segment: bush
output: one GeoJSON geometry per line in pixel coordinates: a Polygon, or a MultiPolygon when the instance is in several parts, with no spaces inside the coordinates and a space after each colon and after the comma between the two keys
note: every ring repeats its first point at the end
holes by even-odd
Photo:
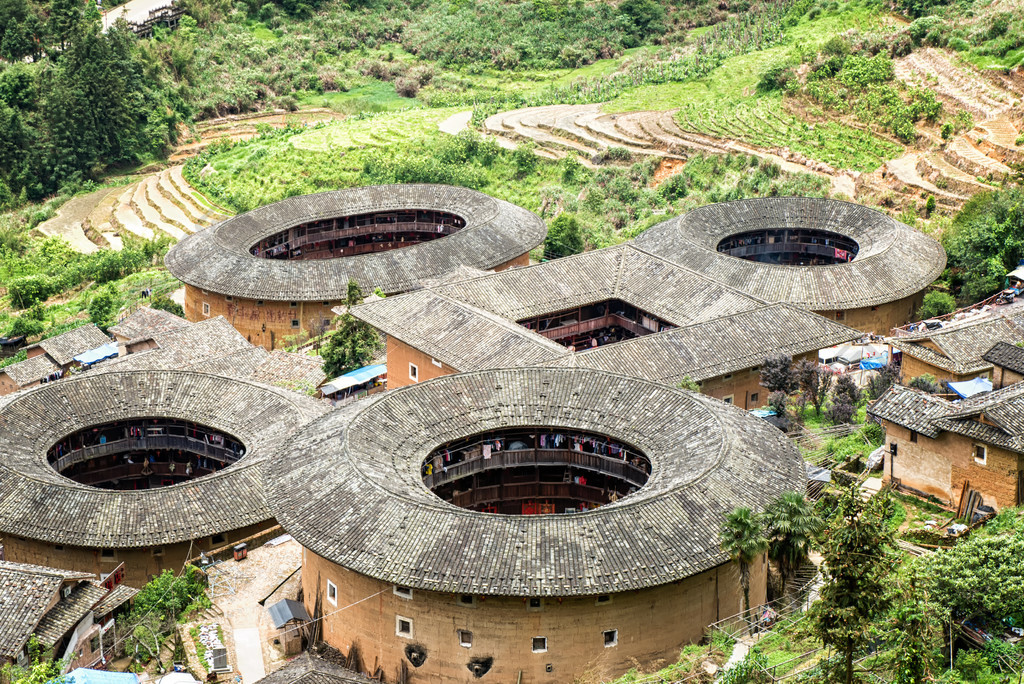
{"type": "Polygon", "coordinates": [[[44,301],[58,290],[57,280],[44,274],[33,274],[14,279],[7,284],[8,294],[14,307],[18,309],[25,309],[39,302],[44,301]]]}
{"type": "Polygon", "coordinates": [[[923,391],[932,394],[938,394],[942,392],[942,388],[935,377],[930,374],[924,374],[914,378],[906,386],[923,391]]]}
{"type": "Polygon", "coordinates": [[[518,145],[512,154],[512,160],[516,170],[517,176],[521,178],[534,172],[537,165],[537,158],[534,152],[534,148],[532,144],[523,143],[518,145]]]}
{"type": "Polygon", "coordinates": [[[956,302],[953,296],[945,292],[934,290],[927,293],[924,298],[922,305],[918,310],[916,314],[917,320],[924,320],[948,314],[956,310],[956,302]]]}
{"type": "Polygon", "coordinates": [[[585,245],[581,227],[575,215],[564,211],[551,222],[544,244],[544,255],[546,259],[555,259],[583,252],[585,245]]]}
{"type": "Polygon", "coordinates": [[[151,300],[149,306],[154,309],[163,310],[178,316],[184,318],[184,311],[181,305],[171,299],[166,295],[158,295],[151,300]]]}

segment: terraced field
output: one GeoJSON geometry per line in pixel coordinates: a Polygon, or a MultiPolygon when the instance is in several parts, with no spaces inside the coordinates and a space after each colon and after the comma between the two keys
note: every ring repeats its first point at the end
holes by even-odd
{"type": "Polygon", "coordinates": [[[439,124],[457,112],[459,108],[440,108],[436,109],[420,109],[383,113],[368,117],[353,117],[346,120],[302,133],[291,138],[291,145],[297,149],[315,151],[329,151],[339,149],[362,147],[379,147],[404,143],[436,133],[439,124]]]}
{"type": "Polygon", "coordinates": [[[47,232],[64,235],[76,250],[88,253],[98,248],[121,249],[124,236],[131,235],[146,239],[165,235],[177,240],[199,231],[228,216],[229,212],[216,206],[192,188],[182,175],[180,166],[175,166],[143,178],[129,185],[95,193],[80,199],[90,205],[77,207],[75,211],[47,222],[47,232]]]}

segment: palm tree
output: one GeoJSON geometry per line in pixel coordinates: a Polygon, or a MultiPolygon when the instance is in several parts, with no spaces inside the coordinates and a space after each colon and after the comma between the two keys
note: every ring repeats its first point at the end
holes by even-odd
{"type": "Polygon", "coordinates": [[[799,568],[807,559],[810,549],[811,541],[822,525],[821,519],[815,514],[812,506],[800,493],[791,491],[784,493],[771,503],[765,512],[764,519],[768,540],[768,556],[777,564],[782,580],[782,593],[785,593],[787,582],[793,578],[799,568]]]}
{"type": "Polygon", "coordinates": [[[721,549],[739,566],[741,587],[744,595],[744,613],[749,612],[750,564],[768,548],[768,541],[764,535],[760,518],[748,508],[739,507],[727,515],[720,532],[721,549]]]}

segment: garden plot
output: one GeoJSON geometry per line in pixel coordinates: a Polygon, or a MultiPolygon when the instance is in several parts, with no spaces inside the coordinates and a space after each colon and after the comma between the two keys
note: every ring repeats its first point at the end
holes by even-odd
{"type": "Polygon", "coordinates": [[[313,151],[328,151],[349,148],[372,147],[383,147],[428,137],[435,134],[440,123],[459,111],[458,107],[457,108],[418,109],[386,113],[364,118],[353,118],[299,134],[291,138],[291,145],[297,149],[313,151]]]}

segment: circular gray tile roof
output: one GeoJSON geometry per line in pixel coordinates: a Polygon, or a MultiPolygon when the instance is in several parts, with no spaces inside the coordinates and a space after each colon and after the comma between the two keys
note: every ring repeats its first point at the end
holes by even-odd
{"type": "Polygon", "coordinates": [[[325,411],[319,402],[286,390],[225,377],[183,371],[89,373],[4,397],[0,407],[0,532],[57,544],[110,548],[144,547],[178,542],[232,530],[271,519],[264,491],[264,470],[268,461],[279,452],[274,443],[325,411]],[[82,485],[57,473],[47,461],[46,451],[64,437],[85,427],[132,418],[162,417],[193,421],[238,437],[246,446],[246,456],[218,473],[173,486],[137,491],[113,491],[82,485]]]}
{"type": "Polygon", "coordinates": [[[635,239],[634,244],[642,250],[669,260],[768,301],[791,303],[814,311],[837,310],[873,306],[901,299],[923,290],[941,274],[947,258],[940,244],[931,238],[879,212],[854,203],[825,199],[792,197],[751,199],[709,205],[651,227],[635,239]],[[751,261],[718,252],[716,247],[723,238],[741,232],[780,228],[805,228],[831,231],[855,239],[861,248],[855,258],[844,264],[809,266],[785,266],[751,261]]]}
{"type": "Polygon", "coordinates": [[[381,580],[433,591],[501,595],[584,595],[623,591],[664,584],[702,572],[728,560],[719,547],[719,529],[725,514],[740,505],[760,509],[784,490],[802,490],[806,480],[804,465],[794,446],[776,429],[741,410],[705,396],[598,370],[535,368],[485,371],[448,376],[390,392],[351,418],[335,411],[303,428],[293,439],[290,454],[271,465],[269,496],[277,520],[306,548],[344,567],[381,580]],[[595,510],[576,514],[516,516],[472,512],[445,502],[428,490],[419,475],[423,459],[437,446],[452,439],[516,425],[588,430],[623,440],[647,454],[652,464],[651,478],[639,492],[595,510]]]}
{"type": "Polygon", "coordinates": [[[509,203],[469,189],[440,185],[390,185],[355,188],[294,197],[236,216],[178,242],[165,257],[166,266],[174,276],[187,283],[207,291],[244,298],[277,301],[309,301],[345,299],[348,280],[354,278],[367,293],[378,287],[389,294],[415,289],[423,280],[437,277],[462,266],[488,270],[524,254],[544,241],[547,226],[535,214],[509,203]],[[399,249],[333,259],[303,260],[282,260],[254,257],[248,250],[262,239],[296,225],[327,218],[401,209],[439,210],[457,214],[466,220],[466,226],[449,236],[399,249]]]}

